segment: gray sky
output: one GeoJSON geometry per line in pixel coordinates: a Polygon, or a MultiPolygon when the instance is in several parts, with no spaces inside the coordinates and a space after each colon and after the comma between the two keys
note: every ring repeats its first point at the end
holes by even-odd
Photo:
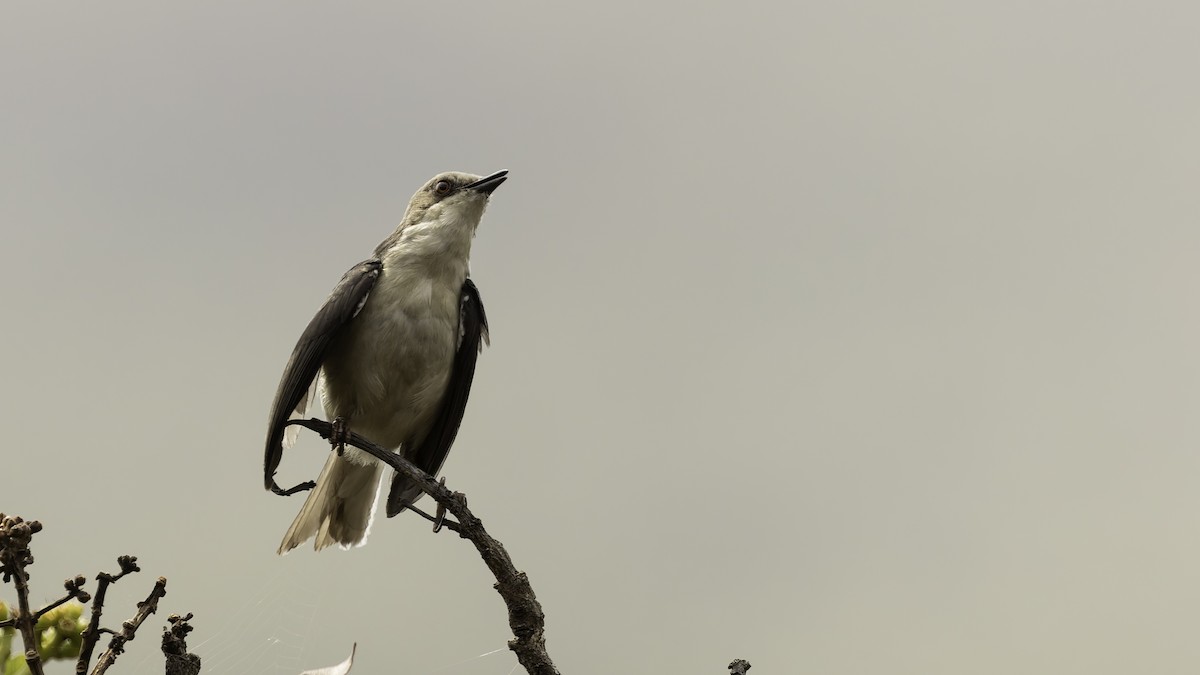
{"type": "MultiPolygon", "coordinates": [[[[492,320],[493,345],[481,357],[470,407],[445,473],[530,577],[547,613],[549,648],[564,673],[721,673],[732,658],[748,658],[758,673],[1186,673],[1198,662],[1200,322],[1196,313],[1200,148],[1197,11],[1190,3],[965,2],[756,4],[598,2],[582,6],[512,1],[501,3],[6,2],[0,15],[0,210],[5,366],[0,408],[10,457],[0,510],[43,520],[33,583],[47,601],[67,575],[114,568],[117,554],[138,554],[146,573],[119,585],[108,617],[123,619],[160,573],[171,580],[162,613],[191,611],[208,673],[293,673],[342,659],[357,639],[361,673],[507,675],[516,660],[501,649],[509,635],[503,605],[471,546],[409,517],[378,521],[365,549],[273,554],[302,498],[280,499],[261,490],[262,443],[269,403],[293,342],[340,275],[393,229],[414,189],[436,172],[509,170],[474,243],[473,270],[492,320]]],[[[312,435],[283,459],[282,482],[315,477],[327,449],[312,435]]],[[[122,672],[159,673],[156,636],[142,637],[122,660],[122,672]]]]}

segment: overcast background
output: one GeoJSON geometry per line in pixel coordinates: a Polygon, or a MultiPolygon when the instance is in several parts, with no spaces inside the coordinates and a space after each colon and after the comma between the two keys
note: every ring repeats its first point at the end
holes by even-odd
{"type": "MultiPolygon", "coordinates": [[[[1200,47],[1194,3],[1051,2],[679,3],[510,1],[484,4],[425,2],[6,2],[0,14],[0,191],[4,464],[0,510],[42,520],[33,575],[36,602],[56,598],[64,576],[114,568],[117,554],[138,554],[145,573],[120,583],[105,616],[116,626],[160,574],[171,580],[160,611],[118,664],[122,673],[161,673],[156,632],[170,612],[195,612],[193,643],[210,673],[294,673],[340,660],[359,642],[358,673],[509,675],[506,611],[473,547],[410,516],[377,522],[366,548],[274,555],[301,501],[263,492],[261,466],[267,409],[293,342],[341,275],[393,229],[414,190],[438,171],[512,172],[485,215],[472,255],[493,331],[446,475],[529,575],[547,614],[548,649],[564,673],[714,673],[745,657],[759,674],[1192,673],[1200,660],[1199,319],[1200,190],[1200,47]]],[[[315,477],[327,447],[312,435],[284,457],[281,483],[315,477]]]]}

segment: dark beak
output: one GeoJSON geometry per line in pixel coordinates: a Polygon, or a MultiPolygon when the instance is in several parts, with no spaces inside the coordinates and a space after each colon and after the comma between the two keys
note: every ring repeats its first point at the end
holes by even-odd
{"type": "Polygon", "coordinates": [[[484,194],[489,195],[502,183],[507,179],[507,170],[502,170],[497,172],[465,186],[463,189],[476,191],[484,194]]]}

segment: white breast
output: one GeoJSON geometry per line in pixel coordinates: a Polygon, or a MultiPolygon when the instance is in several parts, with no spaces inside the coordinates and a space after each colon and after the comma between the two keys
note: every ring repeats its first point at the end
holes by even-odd
{"type": "Polygon", "coordinates": [[[466,274],[466,263],[441,265],[435,271],[424,265],[403,264],[385,259],[383,271],[363,308],[331,348],[323,366],[322,396],[327,415],[347,419],[350,429],[389,449],[420,441],[433,423],[447,384],[458,339],[459,297],[466,274]]]}

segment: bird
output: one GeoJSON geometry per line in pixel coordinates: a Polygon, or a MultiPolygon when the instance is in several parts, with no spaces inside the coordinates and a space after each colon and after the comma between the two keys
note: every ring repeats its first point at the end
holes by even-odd
{"type": "MultiPolygon", "coordinates": [[[[302,333],[283,371],[269,416],[264,463],[265,488],[279,494],[291,494],[274,481],[283,450],[294,442],[299,427],[287,425],[288,420],[305,415],[318,390],[325,410],[336,428],[352,431],[378,445],[404,456],[433,477],[438,474],[461,425],[479,354],[490,339],[486,315],[478,289],[470,278],[469,261],[472,242],[492,193],[508,178],[505,170],[484,177],[460,172],[440,173],[415,192],[398,227],[375,248],[372,257],[349,269],[302,333]]],[[[313,538],[317,552],[335,544],[344,549],[365,544],[372,523],[385,465],[358,448],[347,447],[341,452],[331,452],[316,481],[292,489],[312,488],[276,552],[282,555],[313,538]]],[[[394,471],[386,503],[388,518],[400,513],[423,495],[418,485],[394,471]]]]}

